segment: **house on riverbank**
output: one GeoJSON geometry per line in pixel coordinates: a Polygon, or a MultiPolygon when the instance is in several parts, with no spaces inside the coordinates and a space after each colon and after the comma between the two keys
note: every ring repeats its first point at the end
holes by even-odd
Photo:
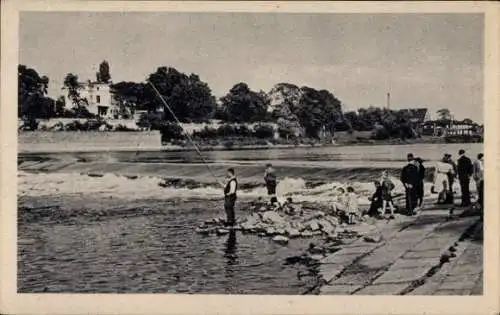
{"type": "MultiPolygon", "coordinates": [[[[119,111],[118,105],[114,100],[111,89],[111,83],[93,82],[89,80],[85,83],[82,83],[78,91],[81,98],[86,99],[88,104],[86,107],[91,114],[104,118],[110,118],[115,116],[119,111]]],[[[70,109],[72,107],[73,101],[69,95],[69,90],[65,87],[63,87],[65,104],[66,109],[70,109]]]]}

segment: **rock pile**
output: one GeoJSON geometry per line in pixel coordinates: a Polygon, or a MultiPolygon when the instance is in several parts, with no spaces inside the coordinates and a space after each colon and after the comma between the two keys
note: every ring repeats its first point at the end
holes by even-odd
{"type": "MultiPolygon", "coordinates": [[[[291,206],[254,206],[250,215],[237,221],[236,226],[231,229],[240,230],[244,233],[249,233],[256,234],[263,237],[273,237],[274,241],[284,244],[287,243],[289,238],[308,237],[323,235],[323,236],[336,237],[336,228],[340,225],[339,218],[333,215],[326,214],[322,211],[303,209],[291,209],[291,206]]],[[[198,233],[205,234],[215,233],[220,235],[228,233],[228,229],[223,226],[225,222],[223,218],[215,218],[202,223],[196,230],[198,233]]]]}

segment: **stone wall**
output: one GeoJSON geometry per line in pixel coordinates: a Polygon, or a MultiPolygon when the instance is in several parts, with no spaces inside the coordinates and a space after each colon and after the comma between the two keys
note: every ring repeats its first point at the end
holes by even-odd
{"type": "Polygon", "coordinates": [[[161,148],[161,136],[158,131],[138,132],[69,132],[60,131],[56,132],[37,131],[33,132],[18,132],[18,152],[52,152],[75,151],[123,150],[152,149],[157,149],[161,148]]]}

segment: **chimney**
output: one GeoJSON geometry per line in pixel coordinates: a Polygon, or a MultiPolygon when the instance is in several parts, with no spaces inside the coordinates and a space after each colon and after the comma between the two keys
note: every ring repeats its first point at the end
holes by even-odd
{"type": "Polygon", "coordinates": [[[390,94],[388,91],[387,96],[386,108],[389,109],[390,109],[390,94]]]}

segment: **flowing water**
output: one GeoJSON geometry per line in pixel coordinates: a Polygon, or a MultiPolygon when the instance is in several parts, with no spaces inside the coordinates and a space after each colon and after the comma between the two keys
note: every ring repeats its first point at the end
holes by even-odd
{"type": "MultiPolygon", "coordinates": [[[[223,236],[204,236],[194,233],[194,229],[201,221],[222,215],[221,192],[215,180],[195,152],[155,152],[124,152],[20,154],[18,158],[18,230],[19,236],[18,291],[23,292],[165,292],[275,294],[299,294],[311,285],[310,278],[297,276],[306,272],[305,267],[284,265],[285,258],[302,252],[311,240],[292,239],[287,246],[278,245],[265,238],[237,233],[223,236]],[[166,179],[165,185],[159,187],[158,182],[166,179]]],[[[228,166],[235,167],[242,187],[237,208],[238,215],[244,215],[246,202],[265,195],[262,179],[263,167],[268,161],[274,164],[280,178],[278,193],[281,197],[291,196],[298,201],[317,201],[328,203],[336,186],[348,184],[355,188],[363,206],[368,202],[366,197],[372,193],[372,181],[379,178],[382,169],[387,169],[395,177],[405,162],[406,154],[410,152],[425,159],[429,169],[446,152],[454,153],[464,147],[472,158],[483,149],[481,144],[419,145],[402,146],[372,146],[286,149],[257,151],[224,151],[203,153],[213,172],[222,177],[228,166]]],[[[396,182],[396,191],[402,192],[402,186],[396,182]]]]}

